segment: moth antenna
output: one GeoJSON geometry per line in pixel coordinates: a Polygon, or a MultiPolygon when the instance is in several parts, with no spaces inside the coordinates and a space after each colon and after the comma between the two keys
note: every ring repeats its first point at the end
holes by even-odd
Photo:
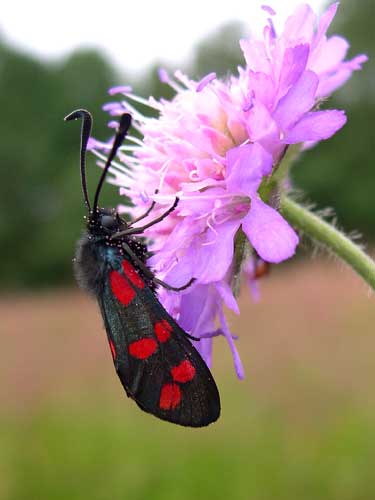
{"type": "Polygon", "coordinates": [[[87,110],[83,109],[79,109],[74,111],[65,117],[64,120],[67,121],[82,119],[81,134],[80,159],[80,164],[81,182],[83,195],[85,204],[89,212],[91,212],[91,208],[88,196],[86,177],[86,156],[87,146],[90,136],[93,122],[91,114],[87,110]]]}
{"type": "Polygon", "coordinates": [[[106,176],[113,159],[116,155],[119,148],[122,144],[131,125],[131,114],[126,113],[121,116],[119,124],[112,147],[107,159],[95,193],[94,202],[92,212],[95,215],[97,211],[98,205],[99,196],[106,176]]]}

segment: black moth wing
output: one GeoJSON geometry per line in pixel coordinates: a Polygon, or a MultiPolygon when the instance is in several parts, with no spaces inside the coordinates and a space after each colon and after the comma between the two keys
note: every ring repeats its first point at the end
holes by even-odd
{"type": "Polygon", "coordinates": [[[184,332],[162,306],[151,289],[146,285],[140,289],[133,284],[122,270],[118,271],[135,293],[134,298],[126,305],[120,302],[114,293],[111,285],[110,274],[114,269],[109,269],[104,285],[103,293],[98,297],[117,373],[128,396],[135,400],[141,409],[161,419],[185,426],[198,427],[205,426],[217,420],[220,414],[220,399],[217,387],[209,369],[184,332]],[[137,350],[143,357],[131,356],[132,348],[142,347],[143,343],[147,348],[137,350]],[[155,325],[162,327],[158,337],[155,332],[155,325]]]}

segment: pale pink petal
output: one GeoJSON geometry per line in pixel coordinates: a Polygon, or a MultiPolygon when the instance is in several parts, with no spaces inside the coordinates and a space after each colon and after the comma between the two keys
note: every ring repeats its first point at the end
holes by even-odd
{"type": "MultiPolygon", "coordinates": [[[[175,256],[175,263],[170,269],[165,277],[165,281],[174,286],[181,286],[192,278],[195,278],[199,284],[205,284],[219,281],[224,278],[232,262],[234,249],[233,240],[241,221],[240,219],[232,219],[217,225],[212,229],[208,228],[205,232],[197,233],[190,241],[187,247],[179,249],[179,244],[178,240],[173,254],[173,237],[167,239],[172,248],[164,249],[151,260],[159,263],[163,260],[168,261],[172,256],[175,256]]],[[[190,225],[195,223],[191,220],[190,225]]],[[[173,234],[177,234],[175,230],[173,234]]]]}
{"type": "Polygon", "coordinates": [[[222,280],[222,281],[216,283],[215,285],[218,292],[220,296],[223,300],[226,306],[237,314],[240,314],[240,312],[238,304],[234,296],[231,288],[229,284],[226,282],[222,280]]]}
{"type": "Polygon", "coordinates": [[[205,239],[195,240],[196,246],[190,249],[195,255],[191,256],[193,263],[193,271],[201,284],[215,282],[222,280],[227,272],[233,260],[234,248],[234,237],[240,224],[240,220],[230,220],[224,223],[215,225],[214,230],[208,230],[205,235],[205,239]]]}
{"type": "Polygon", "coordinates": [[[334,110],[326,110],[324,111],[320,111],[308,113],[288,132],[283,141],[287,144],[294,144],[307,141],[314,141],[327,139],[339,130],[346,122],[346,117],[344,111],[334,110]]]}
{"type": "Polygon", "coordinates": [[[361,70],[362,68],[362,64],[368,61],[368,56],[365,54],[360,54],[350,60],[345,62],[345,66],[346,65],[352,69],[354,71],[361,70]]]}
{"type": "Polygon", "coordinates": [[[277,125],[270,112],[264,104],[260,101],[256,100],[254,105],[248,113],[247,128],[249,138],[253,142],[258,141],[262,139],[270,137],[273,142],[278,136],[278,129],[277,125]]]}
{"type": "Polygon", "coordinates": [[[353,71],[361,70],[362,66],[361,65],[367,61],[368,57],[363,54],[357,56],[351,60],[340,64],[338,69],[332,74],[328,74],[326,77],[322,76],[319,85],[317,92],[317,97],[324,97],[328,96],[334,92],[338,88],[342,86],[352,75],[353,71]]]}
{"type": "Polygon", "coordinates": [[[242,222],[243,229],[252,245],[262,259],[267,262],[278,263],[294,255],[299,240],[297,235],[292,228],[278,212],[262,201],[258,197],[253,197],[251,201],[251,207],[247,215],[242,222]]]}
{"type": "Polygon", "coordinates": [[[272,16],[276,15],[276,14],[275,10],[271,7],[267,5],[262,5],[261,8],[263,10],[268,13],[268,14],[272,16]]]}
{"type": "Polygon", "coordinates": [[[269,175],[272,171],[273,158],[259,143],[255,143],[242,146],[229,150],[226,157],[227,167],[227,187],[234,192],[242,193],[249,195],[255,192],[258,188],[264,176],[269,175]]]}
{"type": "Polygon", "coordinates": [[[233,147],[233,142],[228,136],[212,127],[208,127],[203,125],[200,129],[200,132],[204,138],[206,138],[211,145],[213,150],[216,153],[220,155],[225,155],[225,153],[229,148],[233,147]]]}
{"type": "Polygon", "coordinates": [[[158,74],[159,80],[163,83],[169,83],[170,79],[168,72],[163,68],[159,68],[158,70],[158,74]]]}
{"type": "Polygon", "coordinates": [[[209,368],[213,367],[212,366],[212,352],[213,338],[207,337],[208,338],[203,338],[198,342],[193,342],[194,345],[197,350],[206,363],[209,368]]]}
{"type": "Polygon", "coordinates": [[[210,73],[201,79],[196,88],[196,92],[201,92],[208,84],[209,83],[215,79],[216,79],[216,73],[212,72],[213,73],[210,73]]]}
{"type": "MultiPolygon", "coordinates": [[[[276,91],[274,79],[271,76],[261,72],[257,72],[249,71],[248,76],[249,76],[248,89],[249,93],[252,97],[253,102],[255,97],[257,102],[261,102],[267,109],[272,109],[274,104],[276,91]]],[[[254,101],[252,104],[254,105],[254,101]]]]}
{"type": "Polygon", "coordinates": [[[234,139],[236,143],[236,144],[240,144],[244,142],[247,138],[247,132],[246,127],[244,123],[244,121],[240,120],[239,121],[237,117],[235,118],[229,118],[227,124],[228,129],[231,135],[234,139]]]}
{"type": "Polygon", "coordinates": [[[316,16],[308,4],[302,4],[298,6],[293,15],[288,18],[285,24],[284,31],[282,36],[286,41],[289,47],[303,40],[307,42],[311,42],[314,32],[316,16]]]}
{"type": "Polygon", "coordinates": [[[211,367],[212,361],[212,343],[213,339],[208,336],[211,332],[215,330],[215,319],[217,312],[217,296],[211,285],[198,285],[189,293],[182,294],[179,310],[179,317],[178,322],[181,327],[191,335],[202,339],[198,342],[194,342],[194,345],[208,366],[211,367]],[[207,338],[200,338],[206,336],[207,334],[207,338]]]}
{"type": "Polygon", "coordinates": [[[231,333],[227,322],[223,312],[222,307],[218,307],[218,311],[222,330],[232,352],[233,359],[236,372],[238,378],[242,380],[244,377],[244,369],[233,338],[232,333],[231,333]]]}
{"type": "Polygon", "coordinates": [[[336,14],[340,2],[336,2],[331,4],[328,8],[323,14],[320,18],[318,27],[316,35],[312,44],[313,49],[318,45],[320,41],[325,35],[332,21],[336,14]]]}
{"type": "Polygon", "coordinates": [[[247,68],[255,72],[262,72],[267,74],[271,74],[272,66],[269,60],[264,42],[253,39],[241,39],[240,42],[240,46],[243,52],[247,64],[247,68]]]}
{"type": "Polygon", "coordinates": [[[328,40],[321,44],[317,50],[316,49],[309,61],[309,68],[313,71],[324,76],[324,73],[328,72],[332,73],[338,69],[338,65],[344,60],[348,50],[349,44],[347,40],[340,36],[331,36],[328,40]]]}
{"type": "MultiPolygon", "coordinates": [[[[210,214],[214,208],[215,200],[225,193],[225,189],[212,187],[208,190],[203,192],[194,192],[187,190],[185,192],[181,197],[178,207],[178,213],[184,216],[185,218],[190,215],[194,215],[198,218],[205,213],[210,214]]],[[[198,226],[193,217],[187,221],[190,225],[198,226]]],[[[204,229],[205,225],[198,228],[198,232],[204,229]]],[[[183,231],[187,231],[189,227],[184,227],[183,231]]]]}
{"type": "Polygon", "coordinates": [[[308,44],[302,44],[295,47],[286,49],[283,60],[279,81],[279,89],[278,94],[279,98],[283,97],[291,85],[295,84],[301,76],[306,67],[310,48],[308,44]]]}
{"type": "Polygon", "coordinates": [[[108,91],[109,95],[111,95],[111,96],[119,93],[123,94],[127,94],[131,92],[132,92],[132,87],[127,85],[126,86],[122,85],[118,85],[120,86],[115,86],[110,88],[108,91]]]}
{"type": "Polygon", "coordinates": [[[202,334],[209,332],[214,329],[215,312],[214,305],[216,305],[216,298],[210,292],[210,285],[194,285],[182,294],[181,294],[179,307],[180,311],[179,322],[180,326],[190,333],[194,331],[195,335],[199,337],[202,334]]]}
{"type": "Polygon", "coordinates": [[[315,96],[317,88],[319,83],[319,79],[317,75],[311,71],[306,71],[303,74],[295,85],[291,87],[287,94],[280,100],[273,117],[277,122],[282,130],[286,130],[297,122],[304,114],[312,109],[316,101],[315,96]]]}

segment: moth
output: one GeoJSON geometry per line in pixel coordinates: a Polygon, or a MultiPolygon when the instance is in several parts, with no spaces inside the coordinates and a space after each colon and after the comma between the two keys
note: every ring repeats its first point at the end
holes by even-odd
{"type": "Polygon", "coordinates": [[[131,125],[131,116],[126,113],[121,116],[112,147],[104,167],[91,205],[89,198],[86,180],[86,150],[92,127],[92,116],[87,110],[80,109],[68,114],[65,121],[82,119],[80,159],[81,184],[84,202],[88,211],[86,227],[77,245],[74,265],[76,278],[80,287],[87,291],[96,298],[100,308],[115,369],[128,397],[132,398],[141,409],[163,420],[184,426],[197,427],[205,426],[217,420],[220,414],[220,399],[217,387],[210,371],[190,340],[197,340],[184,331],[168,313],[158,300],[156,287],[161,286],[177,292],[190,286],[193,280],[182,287],[176,288],[158,279],[147,265],[148,250],[141,236],[146,229],[168,217],[178,204],[177,197],[171,207],[152,221],[139,225],[153,210],[155,201],[142,216],[128,222],[114,209],[100,208],[99,203],[100,193],[112,162],[123,142],[131,125]]]}

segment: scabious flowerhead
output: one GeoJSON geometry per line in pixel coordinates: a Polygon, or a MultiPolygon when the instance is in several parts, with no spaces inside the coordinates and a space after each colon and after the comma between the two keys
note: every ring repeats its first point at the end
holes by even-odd
{"type": "MultiPolygon", "coordinates": [[[[174,286],[180,286],[195,277],[195,284],[180,294],[160,289],[159,294],[164,306],[192,336],[202,338],[195,345],[210,366],[212,341],[216,335],[224,335],[232,351],[237,375],[243,378],[243,368],[223,312],[223,304],[238,313],[238,306],[232,290],[234,275],[244,266],[252,288],[255,282],[257,261],[278,263],[294,255],[299,237],[278,211],[278,197],[286,182],[276,176],[288,147],[294,144],[309,146],[330,137],[345,124],[346,118],[342,110],[318,110],[320,101],[345,82],[366,58],[363,54],[345,62],[348,42],[339,36],[326,37],[326,32],[337,10],[337,4],[333,4],[322,16],[317,26],[315,16],[309,5],[301,5],[286,22],[282,33],[277,36],[271,18],[267,22],[261,39],[243,39],[240,43],[246,63],[236,76],[220,81],[213,72],[197,83],[178,71],[171,79],[164,70],[160,71],[160,79],[177,92],[172,100],[144,100],[134,95],[129,87],[114,87],[109,94],[123,94],[123,101],[106,104],[105,108],[113,117],[127,111],[132,114],[135,128],[143,135],[143,141],[131,136],[113,165],[111,182],[120,186],[120,193],[129,197],[134,206],[130,210],[134,216],[140,215],[154,199],[158,208],[150,215],[149,220],[161,213],[179,197],[177,209],[165,220],[147,230],[154,254],[149,263],[159,276],[174,286]],[[137,101],[158,110],[158,118],[144,117],[136,108],[137,101]]],[[[92,147],[98,156],[106,152],[107,144],[94,141],[92,147]]],[[[273,15],[272,9],[265,7],[265,11],[273,15]]]]}

